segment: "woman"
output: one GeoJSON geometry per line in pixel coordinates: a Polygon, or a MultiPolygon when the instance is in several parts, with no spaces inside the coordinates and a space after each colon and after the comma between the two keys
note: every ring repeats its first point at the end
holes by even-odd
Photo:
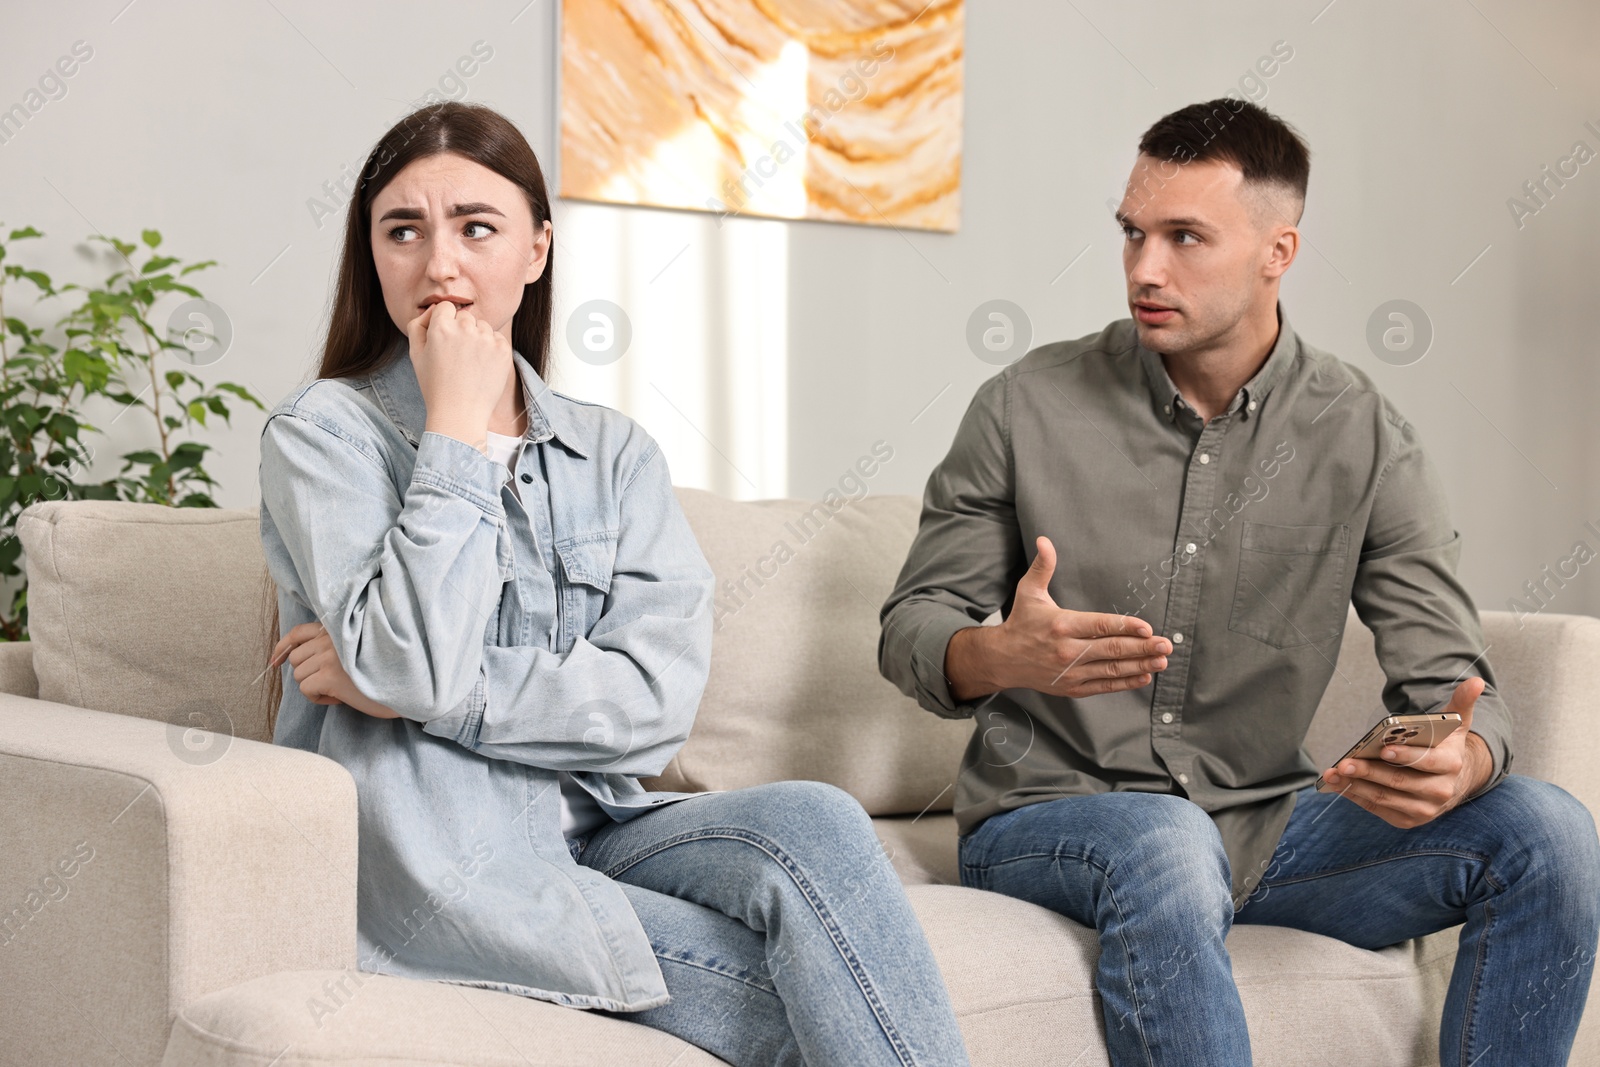
{"type": "Polygon", "coordinates": [[[284,688],[272,739],[338,760],[355,778],[359,810],[358,934],[362,970],[494,988],[625,1017],[672,1033],[734,1064],[946,1065],[968,1063],[946,990],[914,914],[860,804],[831,784],[795,781],[704,793],[645,792],[637,777],[660,774],[687,737],[708,672],[714,578],[675,499],[666,462],[652,438],[620,412],[558,395],[546,386],[552,279],[550,208],[538,162],[515,126],[489,108],[451,102],[423,108],[395,125],[374,148],[349,211],[335,303],[319,374],[273,409],[262,435],[262,539],[286,632],[272,652],[284,688]]]}

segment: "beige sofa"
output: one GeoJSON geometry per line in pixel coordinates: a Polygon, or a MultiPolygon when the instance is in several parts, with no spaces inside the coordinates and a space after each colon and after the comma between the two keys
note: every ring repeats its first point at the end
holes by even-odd
{"type": "MultiPolygon", "coordinates": [[[[31,642],[0,647],[0,1063],[250,1065],[424,1063],[686,1067],[723,1062],[664,1034],[633,1023],[501,993],[355,972],[356,824],[353,781],[331,760],[265,743],[259,700],[263,574],[255,510],[176,510],[119,502],[36,504],[20,522],[30,581],[31,642]]],[[[821,778],[850,790],[872,814],[937,955],[976,1066],[1106,1065],[1092,972],[1097,949],[1091,932],[1037,906],[957,884],[952,782],[973,722],[940,720],[904,698],[875,672],[876,618],[916,526],[916,499],[872,496],[834,511],[797,501],[735,502],[683,489],[680,498],[721,581],[713,668],[693,736],[653,786],[730,789],[781,778],[821,778]]],[[[1437,1020],[1455,949],[1455,930],[1372,953],[1296,930],[1240,926],[1228,938],[1259,1066],[1358,1064],[1367,1067],[1435,1065],[1437,1020]]],[[[1595,810],[1600,800],[1592,701],[1600,682],[1600,619],[1550,615],[1522,620],[1488,611],[1484,630],[1517,720],[1517,771],[1558,782],[1595,810]]],[[[1379,715],[1379,675],[1369,633],[1353,623],[1307,747],[1322,763],[1379,715]]],[[[1572,1063],[1600,1064],[1600,1026],[1591,1010],[1572,1063]]]]}

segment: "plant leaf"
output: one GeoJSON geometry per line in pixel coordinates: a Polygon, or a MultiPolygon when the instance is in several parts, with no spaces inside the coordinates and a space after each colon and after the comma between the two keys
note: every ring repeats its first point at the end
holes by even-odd
{"type": "Polygon", "coordinates": [[[262,402],[244,387],[230,382],[222,382],[216,384],[214,388],[232,393],[244,400],[253,404],[260,410],[267,410],[262,402]]]}
{"type": "Polygon", "coordinates": [[[70,436],[76,436],[78,429],[78,421],[72,416],[64,412],[54,412],[48,419],[48,430],[53,437],[60,439],[70,436]]]}
{"type": "Polygon", "coordinates": [[[149,290],[160,290],[165,291],[170,290],[179,291],[196,298],[201,298],[200,292],[192,287],[179,282],[169,276],[161,275],[149,280],[148,285],[149,290]]]}

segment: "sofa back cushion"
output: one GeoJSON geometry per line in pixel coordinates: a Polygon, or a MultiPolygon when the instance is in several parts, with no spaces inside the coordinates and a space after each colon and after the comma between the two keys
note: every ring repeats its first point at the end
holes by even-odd
{"type": "MultiPolygon", "coordinates": [[[[859,500],[834,513],[797,501],[734,502],[694,489],[677,491],[718,580],[718,622],[711,673],[690,741],[661,778],[646,779],[655,788],[724,789],[788,778],[823,779],[850,791],[875,815],[949,809],[959,757],[973,724],[944,720],[919,709],[876,672],[877,612],[894,581],[916,525],[917,501],[904,496],[859,500]],[[780,539],[794,548],[793,558],[780,564],[765,560],[780,539]]],[[[18,518],[30,588],[30,636],[40,699],[164,721],[174,725],[174,745],[203,743],[185,733],[190,726],[264,741],[268,599],[257,509],[181,509],[125,502],[74,501],[34,504],[18,518]]]]}
{"type": "MultiPolygon", "coordinates": [[[[873,815],[949,810],[963,750],[977,723],[941,718],[919,708],[877,672],[878,611],[892,587],[916,528],[920,500],[910,495],[870,496],[835,507],[799,500],[734,501],[682,487],[677,495],[717,579],[717,617],[711,671],[691,737],[661,776],[645,780],[654,789],[727,789],[791,778],[826,780],[854,794],[873,815]]],[[[185,731],[194,726],[264,741],[268,599],[257,509],[179,509],[124,502],[75,501],[34,504],[18,521],[29,581],[29,628],[40,699],[174,723],[174,745],[203,744],[185,731]]],[[[1332,759],[1381,715],[1382,674],[1374,658],[1371,634],[1351,615],[1335,673],[1306,743],[1316,758],[1332,759]]]]}
{"type": "Polygon", "coordinates": [[[679,500],[717,579],[711,674],[689,739],[661,777],[646,781],[652,788],[729,789],[785,778],[823,779],[849,791],[873,815],[949,810],[962,752],[974,726],[972,720],[947,720],[923,710],[880,675],[877,668],[878,614],[898,575],[917,524],[919,501],[912,496],[869,496],[851,501],[832,493],[836,506],[790,499],[737,502],[707,492],[679,488],[679,500]]]}
{"type": "Polygon", "coordinates": [[[18,516],[17,531],[22,543],[28,580],[28,626],[39,699],[172,723],[172,742],[181,754],[203,760],[205,748],[216,743],[192,732],[193,728],[265,741],[266,614],[271,611],[257,509],[176,508],[120,501],[54,501],[31,505],[18,516]]]}

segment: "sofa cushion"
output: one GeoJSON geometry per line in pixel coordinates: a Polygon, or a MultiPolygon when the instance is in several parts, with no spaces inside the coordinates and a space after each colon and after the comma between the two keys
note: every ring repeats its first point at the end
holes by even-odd
{"type": "Polygon", "coordinates": [[[950,810],[961,754],[974,726],[971,720],[946,720],[921,709],[877,672],[878,612],[891,590],[917,526],[919,500],[906,495],[861,497],[831,510],[825,503],[796,500],[732,501],[707,492],[680,488],[677,492],[698,541],[716,575],[716,623],[710,677],[689,739],[661,777],[645,782],[649,787],[682,790],[731,789],[785,778],[828,781],[852,793],[872,815],[950,810]]]}
{"type": "Polygon", "coordinates": [[[930,812],[921,815],[876,817],[872,820],[875,831],[891,863],[902,882],[908,885],[925,884],[960,885],[956,819],[950,812],[930,812]]]}
{"type": "MultiPolygon", "coordinates": [[[[1311,1050],[1326,1050],[1326,1061],[1374,1067],[1408,1067],[1437,1063],[1437,1028],[1459,928],[1371,953],[1319,935],[1269,926],[1235,926],[1226,940],[1250,1033],[1256,1067],[1281,1067],[1322,1062],[1311,1050]]],[[[1074,1067],[1106,1067],[1105,1030],[1092,980],[1099,951],[1094,932],[1046,909],[999,894],[956,886],[922,885],[907,890],[945,978],[974,1065],[1070,1064],[1074,1067]]]]}
{"type": "MultiPolygon", "coordinates": [[[[162,1067],[290,1067],[294,1065],[428,1063],[517,1067],[619,1063],[681,1067],[722,1064],[722,1060],[646,1026],[533,999],[463,986],[338,971],[295,971],[256,979],[193,1001],[178,1014],[162,1067]]],[[[944,976],[974,1067],[1036,1067],[1040,1064],[1107,1067],[1100,1006],[1092,984],[1098,949],[1093,932],[1036,905],[981,890],[919,884],[906,889],[944,976]]],[[[1328,1049],[1330,1061],[1376,1067],[1408,1067],[1437,1062],[1437,1024],[1459,930],[1451,930],[1373,953],[1313,934],[1273,927],[1239,926],[1227,939],[1250,1030],[1255,1063],[1261,1067],[1283,1067],[1311,1062],[1307,1048],[1328,1049]]]]}
{"type": "Polygon", "coordinates": [[[37,698],[38,694],[38,683],[33,662],[33,645],[28,641],[0,643],[0,693],[37,698]]]}
{"type": "Polygon", "coordinates": [[[168,722],[174,726],[173,743],[181,757],[203,761],[219,745],[198,730],[265,741],[265,717],[267,576],[256,509],[177,508],[120,501],[54,501],[31,505],[18,516],[17,528],[26,559],[30,640],[39,699],[168,722]]]}
{"type": "MultiPolygon", "coordinates": [[[[877,673],[877,613],[898,572],[916,525],[918,503],[909,495],[860,499],[833,511],[799,501],[738,502],[680,487],[678,496],[718,579],[718,621],[711,672],[690,742],[662,777],[645,780],[652,789],[720,789],[801,777],[832,782],[852,793],[874,814],[950,810],[954,777],[972,723],[944,720],[923,711],[877,673]],[[792,550],[792,558],[768,563],[780,540],[792,550]]],[[[264,741],[268,596],[257,509],[175,508],[127,502],[75,501],[34,504],[17,521],[30,585],[30,643],[40,699],[165,721],[175,726],[175,743],[201,738],[192,727],[264,741]]]]}
{"type": "MultiPolygon", "coordinates": [[[[974,728],[973,720],[946,720],[920,709],[876,673],[877,613],[893,585],[918,522],[919,500],[909,495],[868,496],[837,508],[795,500],[739,502],[683,487],[676,493],[719,580],[711,673],[690,739],[652,788],[721,789],[795,777],[829,781],[853,793],[874,815],[949,811],[961,753],[974,728]]],[[[179,509],[113,500],[32,504],[17,520],[28,575],[31,672],[8,664],[0,688],[61,703],[167,721],[185,758],[205,759],[207,743],[194,726],[265,741],[267,576],[259,540],[259,509],[179,509]]],[[[1538,715],[1519,716],[1517,771],[1560,783],[1600,811],[1600,790],[1589,773],[1600,742],[1573,730],[1568,711],[1585,706],[1593,678],[1600,675],[1600,620],[1582,616],[1484,611],[1483,630],[1504,693],[1538,715]]],[[[1335,671],[1305,743],[1315,761],[1332,760],[1384,713],[1372,635],[1351,612],[1335,671]]]]}
{"type": "MultiPolygon", "coordinates": [[[[678,496],[718,579],[718,619],[711,673],[689,743],[651,788],[720,789],[789,778],[828,780],[852,792],[874,815],[951,810],[955,772],[974,724],[925,713],[877,673],[877,614],[896,577],[916,527],[919,504],[912,496],[867,497],[831,513],[796,500],[735,502],[698,490],[678,488],[678,496]],[[765,564],[781,541],[794,552],[786,562],[765,564]]],[[[42,699],[266,740],[264,707],[265,575],[257,509],[172,508],[128,502],[76,501],[33,504],[18,519],[28,577],[32,678],[16,677],[42,699]]],[[[1307,747],[1332,759],[1381,714],[1382,675],[1372,654],[1372,637],[1352,614],[1346,640],[1307,747]]]]}
{"type": "Polygon", "coordinates": [[[283,971],[196,999],[178,1013],[161,1067],[326,1067],[330,1064],[353,1065],[442,1064],[503,1067],[569,1067],[581,1064],[627,1064],[631,1067],[724,1067],[726,1062],[666,1033],[636,1023],[518,995],[453,984],[337,970],[283,971]]]}

